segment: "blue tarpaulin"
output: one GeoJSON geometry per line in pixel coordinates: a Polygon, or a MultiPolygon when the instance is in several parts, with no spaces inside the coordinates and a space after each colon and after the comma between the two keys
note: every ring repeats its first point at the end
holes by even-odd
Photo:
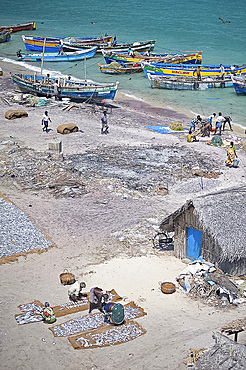
{"type": "Polygon", "coordinates": [[[180,133],[178,134],[182,133],[186,133],[190,130],[186,129],[183,130],[185,131],[178,131],[172,130],[168,127],[170,126],[163,126],[157,125],[155,126],[144,126],[147,128],[157,132],[161,134],[170,134],[177,133],[175,134],[180,133]]]}

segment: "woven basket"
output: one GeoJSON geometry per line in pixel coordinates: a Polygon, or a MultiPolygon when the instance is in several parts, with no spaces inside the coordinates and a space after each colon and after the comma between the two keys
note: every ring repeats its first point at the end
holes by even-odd
{"type": "Polygon", "coordinates": [[[70,285],[74,283],[75,281],[75,277],[72,273],[66,272],[65,273],[61,273],[60,276],[60,280],[63,285],[70,285]]]}
{"type": "Polygon", "coordinates": [[[165,294],[171,294],[175,292],[176,290],[176,288],[175,284],[174,284],[170,282],[165,282],[161,284],[161,291],[165,294]]]}

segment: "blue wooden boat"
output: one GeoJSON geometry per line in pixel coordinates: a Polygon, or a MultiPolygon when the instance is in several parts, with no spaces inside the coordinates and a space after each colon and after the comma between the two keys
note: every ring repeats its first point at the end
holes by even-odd
{"type": "MultiPolygon", "coordinates": [[[[141,62],[142,67],[147,79],[149,74],[154,75],[159,75],[164,76],[162,75],[175,76],[182,76],[193,77],[198,68],[200,68],[200,73],[201,77],[207,76],[214,77],[221,77],[221,70],[220,65],[198,65],[200,66],[189,64],[175,64],[155,63],[151,63],[141,62]]],[[[246,65],[235,67],[235,74],[246,74],[246,65]]],[[[224,74],[224,78],[230,76],[232,72],[230,65],[223,65],[225,73],[224,74]]]]}
{"type": "Polygon", "coordinates": [[[55,95],[54,93],[55,83],[57,83],[58,87],[58,98],[69,98],[73,101],[84,101],[88,99],[90,101],[100,102],[106,99],[114,100],[115,95],[118,88],[118,82],[112,83],[97,83],[93,81],[84,81],[80,82],[71,80],[72,79],[61,78],[55,79],[48,76],[29,75],[17,74],[11,74],[12,79],[14,84],[23,92],[30,93],[35,95],[42,96],[51,97],[55,95]]]}
{"type": "MultiPolygon", "coordinates": [[[[31,36],[25,37],[27,36],[22,35],[22,39],[25,45],[27,51],[36,51],[43,52],[44,42],[45,40],[45,52],[58,52],[61,45],[66,43],[69,45],[73,42],[77,42],[77,44],[82,45],[88,45],[88,49],[100,43],[105,42],[109,42],[112,40],[112,36],[98,37],[49,37],[35,36],[31,36]]],[[[82,49],[85,46],[81,46],[82,49]]],[[[64,46],[64,51],[66,50],[64,46]]],[[[71,48],[68,49],[71,50],[71,48]]]]}
{"type": "Polygon", "coordinates": [[[62,54],[56,53],[25,54],[23,56],[18,50],[17,55],[20,60],[31,62],[41,62],[43,57],[43,62],[62,62],[77,61],[94,57],[95,56],[97,47],[94,47],[90,49],[86,49],[73,52],[63,52],[62,54]]]}
{"type": "Polygon", "coordinates": [[[232,75],[231,78],[233,85],[235,89],[237,95],[246,95],[246,85],[245,76],[236,76],[232,75]]]}
{"type": "Polygon", "coordinates": [[[156,75],[150,75],[149,73],[148,77],[150,84],[151,88],[155,88],[173,90],[193,90],[198,91],[205,90],[213,88],[224,88],[233,86],[231,78],[222,79],[214,77],[203,77],[201,81],[198,81],[197,78],[192,77],[172,76],[162,75],[164,76],[156,75]]]}

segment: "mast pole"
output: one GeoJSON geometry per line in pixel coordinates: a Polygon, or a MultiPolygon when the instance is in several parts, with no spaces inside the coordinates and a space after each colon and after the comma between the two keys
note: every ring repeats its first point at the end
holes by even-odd
{"type": "Polygon", "coordinates": [[[42,54],[41,69],[41,76],[43,72],[43,65],[44,55],[46,40],[46,36],[44,39],[43,50],[42,54]]]}

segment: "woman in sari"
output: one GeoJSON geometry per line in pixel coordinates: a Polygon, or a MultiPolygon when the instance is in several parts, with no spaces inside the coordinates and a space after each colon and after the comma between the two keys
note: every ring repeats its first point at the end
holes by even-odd
{"type": "Polygon", "coordinates": [[[226,165],[230,167],[232,167],[234,165],[234,161],[235,157],[237,157],[234,144],[233,142],[230,142],[230,146],[229,146],[227,154],[228,156],[226,161],[226,165]]]}

